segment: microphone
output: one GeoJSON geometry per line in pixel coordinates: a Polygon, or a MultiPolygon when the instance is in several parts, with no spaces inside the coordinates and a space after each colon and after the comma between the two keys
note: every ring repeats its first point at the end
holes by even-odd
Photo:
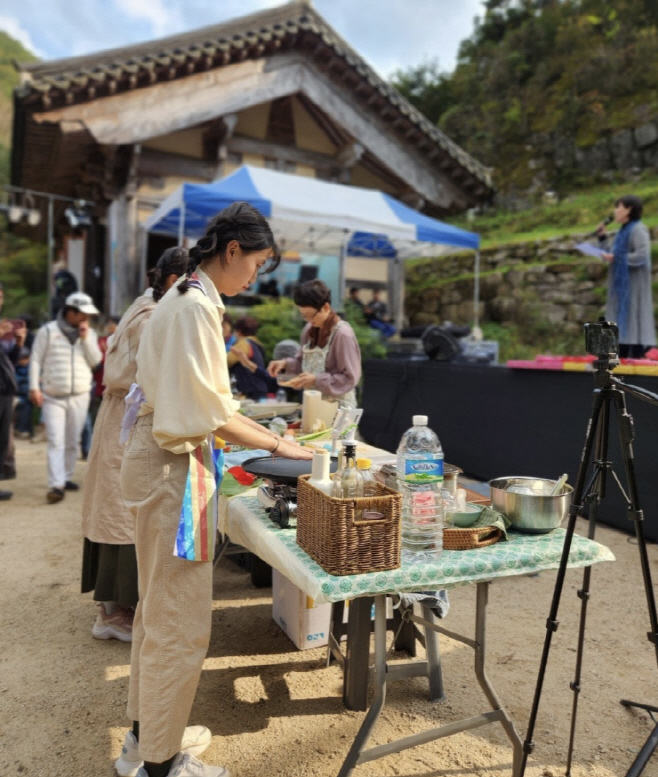
{"type": "MultiPolygon", "coordinates": [[[[602,224],[604,227],[610,224],[614,220],[614,216],[610,215],[603,219],[602,224]]],[[[598,226],[595,230],[585,235],[586,239],[593,237],[598,236],[599,232],[598,231],[598,226]]]]}

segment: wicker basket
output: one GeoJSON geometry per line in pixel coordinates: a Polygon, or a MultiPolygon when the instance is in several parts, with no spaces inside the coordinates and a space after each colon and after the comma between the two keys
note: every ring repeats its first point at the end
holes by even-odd
{"type": "Polygon", "coordinates": [[[388,570],[398,568],[400,563],[401,494],[378,483],[378,496],[355,499],[340,499],[328,497],[308,483],[309,474],[298,478],[297,501],[297,544],[326,571],[334,575],[348,575],[388,570]],[[379,511],[385,516],[380,519],[356,520],[355,513],[363,509],[379,511]]]}
{"type": "Polygon", "coordinates": [[[479,548],[488,546],[498,542],[502,535],[502,531],[500,528],[491,526],[476,528],[444,528],[443,535],[443,548],[446,550],[465,550],[479,548]]]}

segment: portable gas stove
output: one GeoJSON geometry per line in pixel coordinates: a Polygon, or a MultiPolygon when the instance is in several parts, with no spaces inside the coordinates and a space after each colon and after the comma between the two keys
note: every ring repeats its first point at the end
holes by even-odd
{"type": "MultiPolygon", "coordinates": [[[[296,528],[297,494],[297,477],[311,473],[312,462],[308,460],[303,461],[266,456],[249,459],[241,465],[244,470],[261,478],[266,481],[257,491],[258,500],[267,512],[271,520],[283,528],[296,528]]],[[[331,459],[330,471],[335,473],[337,465],[336,459],[331,459]]]]}

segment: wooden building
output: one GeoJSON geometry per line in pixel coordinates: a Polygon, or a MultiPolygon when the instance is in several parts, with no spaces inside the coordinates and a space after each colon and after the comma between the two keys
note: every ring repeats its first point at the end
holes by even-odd
{"type": "MultiPolygon", "coordinates": [[[[307,0],[297,0],[282,6],[176,36],[76,58],[19,65],[22,83],[16,92],[12,157],[13,185],[93,202],[94,226],[86,233],[84,285],[107,313],[120,313],[143,287],[146,267],[154,262],[164,246],[152,239],[147,253],[141,225],[163,198],[184,181],[211,182],[246,163],[382,190],[429,215],[441,218],[477,205],[492,195],[491,173],[448,138],[389,85],[324,21],[307,0]]],[[[70,229],[63,216],[64,205],[55,213],[59,246],[70,229]]]]}

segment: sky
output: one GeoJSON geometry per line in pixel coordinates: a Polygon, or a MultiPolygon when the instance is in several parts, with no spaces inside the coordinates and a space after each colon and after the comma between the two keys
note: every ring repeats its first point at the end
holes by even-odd
{"type": "MultiPolygon", "coordinates": [[[[16,39],[40,58],[48,60],[76,56],[189,31],[283,4],[282,0],[0,0],[0,28],[16,39]]],[[[454,68],[460,42],[472,34],[475,15],[483,16],[482,0],[313,0],[313,6],[336,31],[385,79],[398,69],[404,70],[435,59],[443,72],[451,72],[454,68]]]]}

